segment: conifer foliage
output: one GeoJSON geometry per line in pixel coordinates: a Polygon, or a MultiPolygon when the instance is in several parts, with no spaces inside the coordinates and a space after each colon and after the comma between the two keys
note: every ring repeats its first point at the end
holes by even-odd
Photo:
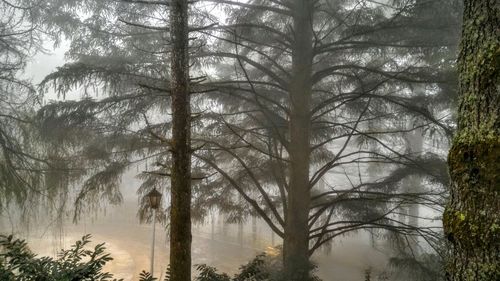
{"type": "MultiPolygon", "coordinates": [[[[157,215],[164,224],[169,219],[171,259],[170,275],[174,281],[188,281],[191,277],[191,223],[215,208],[231,222],[240,222],[250,216],[260,217],[283,241],[283,279],[295,281],[312,279],[310,257],[321,248],[345,235],[366,230],[374,237],[388,237],[402,250],[395,260],[402,264],[425,264],[428,255],[418,253],[423,248],[433,253],[432,258],[443,254],[441,227],[431,224],[435,217],[417,211],[425,207],[439,213],[443,211],[448,180],[444,151],[454,129],[452,110],[457,81],[454,64],[462,2],[458,0],[315,0],[204,0],[191,2],[187,0],[48,0],[38,7],[52,11],[43,18],[47,31],[69,39],[68,62],[47,76],[40,85],[41,92],[55,91],[62,99],[44,105],[36,116],[39,128],[36,143],[44,143],[43,148],[34,150],[45,158],[24,154],[30,135],[24,136],[22,109],[3,105],[12,92],[1,91],[0,113],[0,192],[13,194],[10,183],[27,186],[39,178],[22,182],[23,174],[49,164],[42,159],[50,159],[50,172],[46,173],[45,185],[62,187],[64,200],[74,201],[74,221],[86,211],[121,202],[120,184],[121,174],[135,169],[143,181],[138,193],[141,198],[154,187],[168,195],[157,215]]],[[[10,81],[14,74],[5,59],[0,86],[22,87],[27,94],[35,91],[20,80],[10,81]]],[[[143,198],[139,214],[142,221],[150,221],[152,212],[143,198]]],[[[230,278],[207,267],[199,267],[207,278],[230,278]]],[[[22,66],[26,53],[13,50],[12,64],[22,66]]],[[[11,32],[4,36],[18,46],[24,37],[11,32]]],[[[153,278],[144,272],[143,279],[153,278]]]]}
{"type": "MultiPolygon", "coordinates": [[[[373,1],[272,1],[261,0],[242,3],[235,1],[213,1],[224,6],[229,15],[226,25],[216,27],[218,33],[212,34],[220,43],[199,54],[221,64],[210,83],[219,89],[212,95],[217,104],[208,116],[210,126],[201,139],[206,140],[205,149],[194,154],[222,177],[208,183],[224,201],[199,201],[200,206],[219,206],[235,220],[242,215],[259,215],[283,241],[284,265],[290,280],[304,280],[308,272],[308,259],[315,251],[339,236],[364,229],[378,234],[391,233],[401,237],[405,244],[420,235],[438,251],[441,240],[438,228],[424,227],[409,223],[410,214],[404,214],[403,209],[412,204],[442,208],[444,189],[448,182],[444,155],[411,151],[405,146],[405,137],[422,129],[426,142],[434,138],[446,140],[452,131],[449,121],[442,115],[442,108],[447,108],[454,89],[455,80],[452,65],[458,33],[457,25],[460,8],[458,1],[390,1],[384,4],[373,1]],[[411,176],[418,176],[432,184],[418,191],[403,190],[403,182],[411,176]],[[375,165],[378,172],[368,176],[375,165]]],[[[433,220],[418,215],[418,220],[433,220]]]]}

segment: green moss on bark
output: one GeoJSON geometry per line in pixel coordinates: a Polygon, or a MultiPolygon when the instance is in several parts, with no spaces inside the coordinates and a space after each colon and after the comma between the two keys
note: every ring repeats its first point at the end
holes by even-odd
{"type": "Polygon", "coordinates": [[[454,275],[450,280],[496,280],[500,275],[500,268],[498,264],[500,250],[499,246],[500,236],[500,213],[498,197],[500,190],[500,137],[493,138],[475,134],[465,138],[456,138],[449,155],[449,166],[453,184],[452,189],[452,200],[445,212],[443,220],[446,236],[454,246],[453,254],[448,267],[448,272],[454,275]]]}

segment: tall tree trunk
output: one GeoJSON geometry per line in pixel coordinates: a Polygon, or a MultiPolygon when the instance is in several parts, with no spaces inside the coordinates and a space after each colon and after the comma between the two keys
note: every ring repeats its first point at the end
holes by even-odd
{"type": "Polygon", "coordinates": [[[458,129],[448,158],[451,180],[451,198],[444,215],[443,221],[445,232],[453,247],[447,266],[447,278],[452,281],[459,280],[475,281],[500,280],[500,202],[499,198],[500,186],[500,62],[500,2],[496,0],[465,0],[464,5],[464,19],[461,50],[458,63],[460,78],[460,87],[461,99],[459,108],[458,129]]]}
{"type": "Polygon", "coordinates": [[[309,271],[308,265],[309,233],[308,221],[310,200],[309,178],[310,156],[310,115],[312,58],[312,1],[306,0],[293,0],[294,36],[294,45],[292,59],[292,81],[290,85],[291,106],[290,127],[290,144],[289,148],[290,160],[290,181],[288,193],[288,204],[284,237],[283,254],[285,272],[288,280],[307,280],[309,271]]]}
{"type": "MultiPolygon", "coordinates": [[[[407,152],[414,156],[421,156],[423,149],[423,134],[424,132],[422,127],[414,129],[421,124],[412,120],[406,123],[408,124],[406,129],[414,131],[407,133],[406,138],[407,152]]],[[[403,182],[405,192],[412,194],[419,194],[423,192],[421,182],[422,178],[418,175],[409,175],[403,182]]],[[[419,228],[419,210],[420,204],[417,197],[414,202],[405,207],[407,210],[407,223],[412,227],[419,228]]],[[[418,256],[420,251],[418,241],[419,236],[417,235],[408,238],[408,251],[413,255],[418,256]]],[[[421,84],[416,86],[415,94],[421,96],[426,95],[421,84]]],[[[406,217],[401,221],[405,221],[406,217]]]]}
{"type": "Polygon", "coordinates": [[[172,151],[171,187],[170,236],[170,255],[171,281],[191,281],[191,160],[190,131],[191,131],[190,116],[189,77],[188,38],[188,0],[172,0],[170,13],[172,49],[171,58],[171,85],[172,107],[172,122],[173,122],[171,147],[172,151]]]}

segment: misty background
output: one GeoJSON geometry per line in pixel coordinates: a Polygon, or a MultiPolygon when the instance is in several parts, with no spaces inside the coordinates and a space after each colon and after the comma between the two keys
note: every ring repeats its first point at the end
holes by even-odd
{"type": "MultiPolygon", "coordinates": [[[[288,232],[302,232],[308,240],[308,253],[321,280],[440,280],[445,248],[441,219],[449,181],[445,160],[455,123],[456,91],[456,60],[462,8],[460,1],[414,0],[331,0],[305,1],[310,17],[285,0],[214,1],[198,1],[190,6],[190,59],[192,131],[192,263],[214,266],[220,271],[235,275],[241,266],[262,252],[280,258],[288,232]],[[290,230],[291,209],[306,215],[305,226],[290,230]],[[308,198],[305,206],[290,199],[308,198]],[[297,25],[297,19],[312,23],[297,25]]],[[[13,76],[1,81],[2,114],[17,117],[0,119],[4,142],[0,160],[4,176],[0,183],[0,233],[26,239],[34,253],[56,257],[59,250],[68,247],[89,232],[94,245],[103,241],[114,259],[104,269],[126,280],[139,280],[140,271],[149,268],[152,214],[144,196],[155,187],[163,194],[163,202],[157,217],[155,276],[163,276],[169,262],[170,151],[166,148],[172,125],[169,90],[171,45],[167,25],[169,18],[165,5],[138,1],[56,1],[37,2],[29,17],[2,1],[2,13],[33,22],[34,30],[21,34],[36,40],[31,49],[18,52],[24,56],[13,76]]],[[[3,64],[11,61],[10,47],[25,43],[14,40],[1,46],[3,64]]],[[[1,20],[9,28],[11,19],[1,20]]]]}

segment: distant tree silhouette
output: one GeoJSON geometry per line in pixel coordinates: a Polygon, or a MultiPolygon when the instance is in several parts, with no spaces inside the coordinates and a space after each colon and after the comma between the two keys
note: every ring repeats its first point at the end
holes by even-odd
{"type": "MultiPolygon", "coordinates": [[[[218,206],[236,220],[241,215],[259,215],[284,241],[284,263],[290,279],[303,280],[307,274],[308,259],[319,247],[342,235],[359,230],[382,230],[398,234],[407,244],[422,235],[437,251],[441,242],[438,227],[421,227],[409,223],[410,214],[400,211],[411,205],[427,206],[441,210],[445,193],[443,188],[447,183],[444,158],[432,153],[422,154],[407,148],[406,138],[415,132],[424,131],[427,141],[439,135],[446,140],[451,134],[452,128],[437,116],[443,108],[447,108],[454,89],[453,61],[458,32],[458,16],[460,9],[459,1],[395,1],[387,5],[363,0],[357,5],[350,1],[262,1],[241,3],[234,1],[208,1],[219,3],[229,12],[227,24],[213,27],[220,32],[210,34],[222,43],[194,56],[215,57],[222,62],[210,83],[219,90],[212,95],[218,103],[208,117],[212,118],[206,134],[199,141],[207,145],[194,154],[223,178],[206,183],[213,187],[207,190],[207,199],[217,190],[219,200],[198,201],[200,206],[218,206]],[[440,185],[417,191],[401,187],[411,176],[420,176],[440,185]],[[379,174],[368,179],[368,164],[378,165],[379,174]],[[328,182],[326,189],[320,189],[319,181],[328,182]]],[[[417,215],[412,220],[432,219],[417,215]]]]}

